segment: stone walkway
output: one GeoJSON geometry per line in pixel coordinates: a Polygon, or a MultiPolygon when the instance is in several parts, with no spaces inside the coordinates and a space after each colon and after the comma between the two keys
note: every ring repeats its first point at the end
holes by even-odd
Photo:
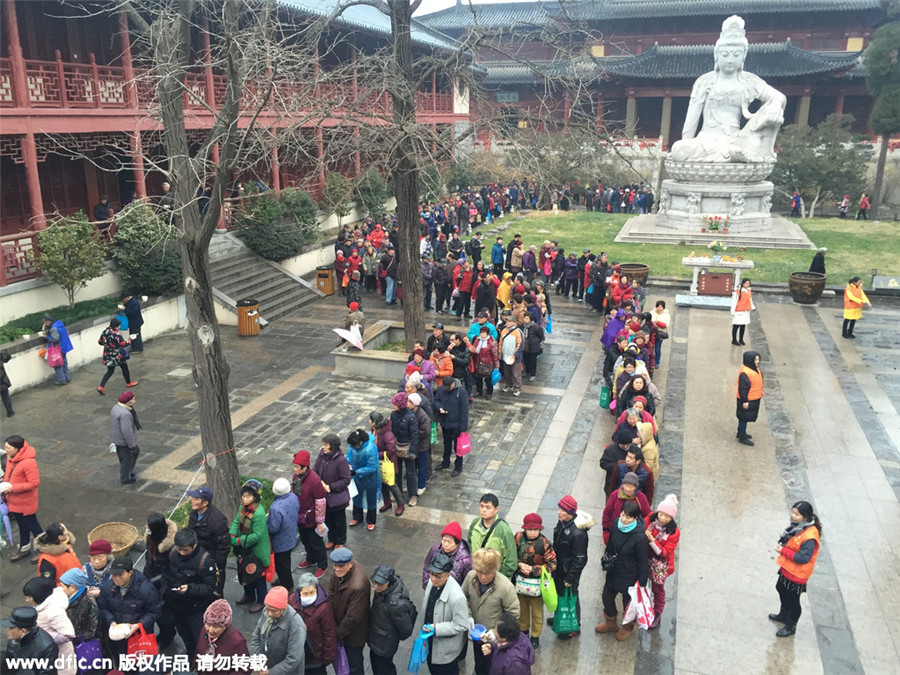
{"type": "MultiPolygon", "coordinates": [[[[491,403],[476,399],[471,415],[472,453],[459,479],[439,472],[418,504],[401,517],[380,518],[375,532],[351,530],[348,542],[367,571],[384,562],[397,568],[418,601],[423,557],[448,521],[458,519],[465,528],[477,512],[478,496],[491,490],[501,497],[501,512],[517,530],[524,514],[537,509],[552,530],[558,497],[569,492],[599,521],[591,536],[589,565],[581,586],[585,629],[580,639],[561,643],[545,630],[534,673],[720,673],[727,672],[816,673],[898,672],[900,633],[897,553],[888,525],[898,520],[900,480],[900,388],[895,375],[900,352],[894,343],[899,304],[880,300],[857,326],[857,341],[841,340],[838,304],[804,309],[778,297],[760,298],[746,347],[761,352],[767,391],[760,420],[750,428],[757,445],[749,449],[734,442],[734,384],[741,352],[731,346],[728,313],[679,308],[656,381],[664,396],[661,424],[661,477],[656,500],[673,491],[682,499],[678,520],[683,533],[661,628],[621,643],[591,630],[600,616],[602,479],[598,461],[614,427],[613,418],[598,408],[602,363],[597,322],[581,305],[554,296],[554,328],[539,362],[539,378],[516,399],[498,392],[491,403]],[[787,520],[789,505],[801,497],[814,503],[824,523],[823,547],[795,638],[778,640],[765,614],[776,609],[774,545],[787,520]]],[[[184,335],[171,334],[150,342],[131,362],[142,425],[139,481],[134,487],[119,486],[115,456],[106,454],[109,409],[116,399],[94,392],[104,368],[99,364],[77,371],[69,388],[45,386],[14,395],[17,417],[3,422],[4,435],[21,434],[37,449],[42,475],[40,518],[43,524],[62,519],[79,535],[77,551],[86,556],[86,533],[101,521],[130,521],[142,530],[147,513],[172,509],[198,468],[199,454],[190,354],[184,335]]],[[[349,380],[332,374],[334,333],[345,312],[339,298],[327,298],[269,327],[257,338],[237,338],[232,327],[223,329],[231,371],[232,416],[242,475],[289,476],[292,454],[302,448],[315,452],[324,432],[345,436],[374,410],[388,411],[394,383],[349,380]]],[[[21,585],[34,568],[9,562],[3,555],[1,613],[21,603],[21,585]]],[[[400,317],[400,311],[369,301],[368,320],[400,317]]],[[[249,634],[255,621],[238,609],[237,626],[249,634]]],[[[404,665],[411,643],[406,642],[395,662],[404,665]]],[[[240,587],[229,582],[225,595],[236,600],[240,587]]],[[[113,381],[107,390],[117,393],[122,383],[113,381]]]]}

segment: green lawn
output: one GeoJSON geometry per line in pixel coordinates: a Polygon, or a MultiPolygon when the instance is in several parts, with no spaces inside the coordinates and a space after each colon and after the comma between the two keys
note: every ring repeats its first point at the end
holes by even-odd
{"type": "MultiPolygon", "coordinates": [[[[698,256],[709,251],[702,247],[656,244],[618,244],[613,241],[626,220],[632,216],[579,211],[553,215],[546,212],[531,214],[504,232],[504,241],[508,242],[515,232],[522,233],[525,245],[539,245],[546,239],[557,240],[567,253],[588,248],[595,254],[606,250],[611,260],[649,264],[651,275],[690,278],[690,271],[680,263],[693,250],[698,256]]],[[[853,276],[859,275],[868,284],[873,267],[883,274],[900,272],[900,242],[893,223],[818,218],[811,220],[800,220],[799,224],[815,245],[827,247],[826,266],[830,284],[840,285],[853,276]]],[[[755,263],[755,269],[746,275],[753,280],[786,283],[790,272],[807,271],[815,251],[809,250],[754,249],[739,253],[755,263]]],[[[729,247],[725,255],[738,255],[737,248],[729,247]]],[[[727,241],[729,235],[721,235],[721,239],[727,241]]]]}

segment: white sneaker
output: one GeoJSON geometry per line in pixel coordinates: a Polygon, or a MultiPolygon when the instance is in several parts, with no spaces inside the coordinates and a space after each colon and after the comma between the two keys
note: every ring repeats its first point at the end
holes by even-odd
{"type": "Polygon", "coordinates": [[[426,488],[424,487],[417,490],[417,494],[420,496],[424,494],[426,492],[426,488]]]}
{"type": "Polygon", "coordinates": [[[511,392],[511,387],[508,386],[503,388],[503,392],[508,393],[510,390],[511,392]]]}
{"type": "Polygon", "coordinates": [[[521,392],[521,391],[518,390],[513,393],[513,396],[517,397],[520,396],[521,392]]]}
{"type": "Polygon", "coordinates": [[[407,506],[411,507],[415,507],[417,504],[417,496],[413,495],[415,496],[410,497],[409,502],[408,500],[407,506]]]}

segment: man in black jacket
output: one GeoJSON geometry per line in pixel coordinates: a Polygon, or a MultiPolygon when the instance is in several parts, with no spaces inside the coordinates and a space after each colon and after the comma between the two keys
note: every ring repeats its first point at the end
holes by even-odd
{"type": "Polygon", "coordinates": [[[196,533],[191,528],[184,528],[175,533],[173,549],[169,553],[169,561],[165,576],[165,583],[163,591],[164,611],[171,614],[176,629],[184,644],[188,654],[193,662],[198,637],[203,626],[203,614],[208,606],[213,600],[217,582],[217,566],[211,555],[199,546],[196,533]]]}
{"type": "Polygon", "coordinates": [[[52,637],[37,625],[37,610],[32,607],[16,607],[8,618],[1,622],[6,631],[8,640],[6,651],[0,657],[4,673],[20,675],[56,675],[57,671],[54,662],[58,656],[58,648],[52,637]],[[46,663],[46,667],[40,667],[40,662],[33,661],[27,666],[20,662],[20,666],[13,668],[10,659],[42,659],[46,663]]]}
{"type": "MultiPolygon", "coordinates": [[[[587,564],[588,556],[588,538],[587,527],[579,527],[574,523],[577,512],[577,501],[570,495],[566,495],[558,503],[558,522],[553,533],[553,547],[557,557],[557,568],[552,574],[558,595],[562,597],[567,589],[571,589],[576,598],[576,610],[580,627],[581,623],[580,600],[578,596],[578,589],[582,572],[587,564]]],[[[561,639],[567,639],[578,635],[580,631],[557,635],[561,639]]],[[[552,626],[552,616],[546,621],[552,626]]]]}
{"type": "Polygon", "coordinates": [[[102,584],[98,600],[101,618],[101,630],[106,633],[112,623],[124,623],[129,624],[130,633],[122,639],[108,641],[114,658],[126,653],[127,639],[139,631],[141,625],[147,633],[153,633],[155,623],[163,613],[158,589],[147,577],[133,567],[133,561],[128,557],[115,558],[111,565],[110,578],[102,584]]]}
{"type": "Polygon", "coordinates": [[[131,339],[130,353],[139,353],[143,351],[143,346],[141,334],[141,329],[144,322],[139,301],[129,292],[124,292],[122,298],[122,308],[128,321],[128,328],[131,339]]]}
{"type": "Polygon", "coordinates": [[[586,266],[589,261],[590,249],[586,248],[583,251],[582,257],[578,258],[577,265],[578,274],[577,285],[577,292],[578,290],[577,298],[582,301],[586,288],[584,283],[585,269],[586,266]]]}
{"type": "Polygon", "coordinates": [[[212,556],[218,569],[218,581],[216,587],[216,593],[218,597],[223,597],[223,592],[227,560],[230,549],[230,536],[229,531],[230,523],[217,507],[212,505],[213,493],[209,487],[204,486],[187,492],[191,502],[191,512],[189,518],[189,528],[196,533],[199,546],[212,556]]]}
{"type": "Polygon", "coordinates": [[[396,574],[394,569],[386,565],[377,567],[371,578],[375,590],[369,614],[368,642],[372,672],[381,675],[396,675],[397,671],[392,659],[399,648],[399,642],[410,637],[418,614],[415,604],[411,601],[408,590],[400,577],[396,574]]]}
{"type": "Polygon", "coordinates": [[[614,438],[614,442],[606,446],[600,460],[600,467],[606,471],[606,476],[605,485],[609,485],[613,472],[617,470],[617,463],[626,459],[628,453],[632,448],[633,441],[632,432],[626,429],[622,429],[617,432],[614,438]]]}

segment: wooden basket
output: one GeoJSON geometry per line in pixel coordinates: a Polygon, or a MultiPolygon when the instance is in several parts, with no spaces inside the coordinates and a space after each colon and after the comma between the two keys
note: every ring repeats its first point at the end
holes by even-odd
{"type": "Polygon", "coordinates": [[[132,524],[117,522],[111,522],[102,524],[94,528],[88,535],[88,543],[89,545],[96,540],[102,539],[107,540],[111,544],[113,557],[117,558],[125,555],[139,538],[139,534],[136,528],[132,524]]]}

